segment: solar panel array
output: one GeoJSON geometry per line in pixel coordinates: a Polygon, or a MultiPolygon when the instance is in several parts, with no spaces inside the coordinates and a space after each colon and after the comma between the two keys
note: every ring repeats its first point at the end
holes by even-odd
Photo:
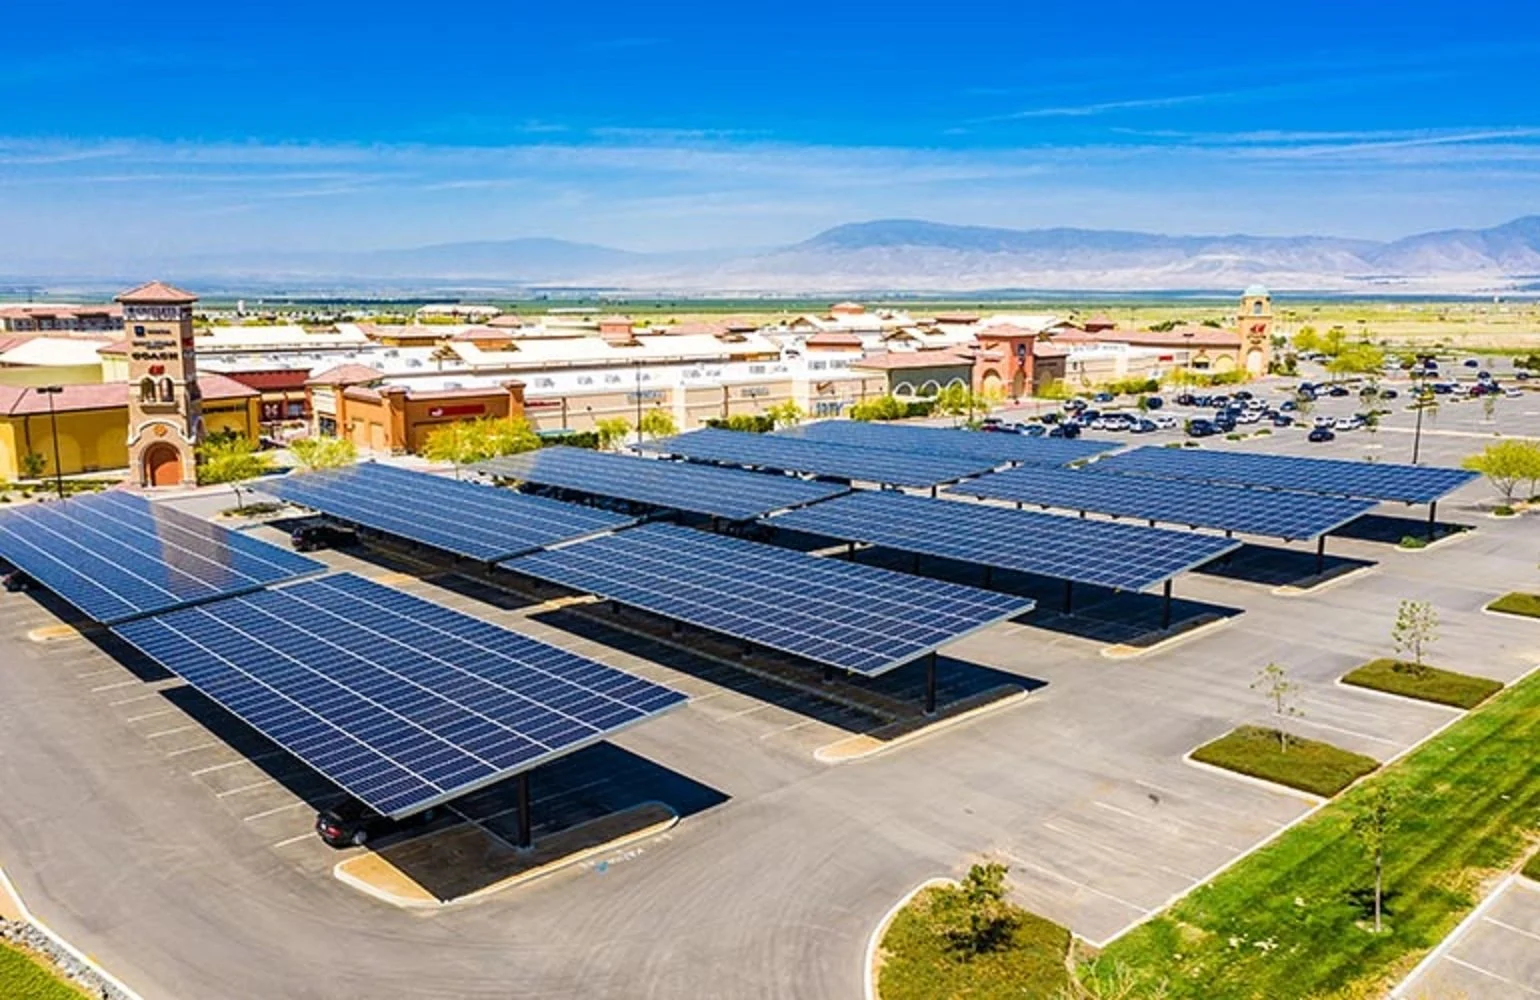
{"type": "Polygon", "coordinates": [[[380,814],[401,818],[586,746],[685,701],[678,692],[490,624],[345,573],[119,625],[119,635],[380,814]]]}
{"type": "Polygon", "coordinates": [[[998,568],[1128,590],[1139,590],[1198,566],[1240,546],[1226,538],[1102,521],[1095,521],[888,492],[861,492],[765,520],[776,527],[998,568]]]}
{"type": "Polygon", "coordinates": [[[807,481],[792,477],[603,453],[573,447],[551,447],[481,463],[476,469],[493,475],[661,507],[735,520],[749,520],[776,510],[796,507],[847,492],[842,486],[807,481]]]}
{"type": "Polygon", "coordinates": [[[1372,509],[1377,502],[1300,493],[1263,491],[1228,485],[1107,474],[1084,470],[1019,467],[958,484],[951,492],[968,495],[1080,511],[1084,511],[1297,540],[1310,540],[1344,525],[1372,509]]]}
{"type": "Polygon", "coordinates": [[[960,456],[934,456],[888,451],[764,434],[711,429],[702,429],[641,445],[643,449],[699,461],[791,471],[894,486],[927,487],[958,480],[992,470],[998,461],[960,456]]]}
{"type": "Polygon", "coordinates": [[[1476,473],[1450,468],[1247,453],[1146,447],[1097,461],[1096,468],[1100,472],[1170,478],[1411,503],[1431,503],[1476,478],[1476,473]]]}
{"type": "Polygon", "coordinates": [[[542,547],[623,527],[635,520],[613,513],[375,463],[365,463],[338,469],[291,475],[259,482],[257,490],[349,522],[455,554],[489,562],[542,547]]]}
{"type": "Polygon", "coordinates": [[[826,420],[786,429],[776,434],[803,439],[916,454],[961,456],[988,460],[995,464],[1007,462],[1035,465],[1057,466],[1083,459],[1120,447],[1118,442],[1043,437],[1037,438],[1016,434],[839,420],[826,420]]]}
{"type": "Polygon", "coordinates": [[[505,562],[502,568],[596,595],[672,619],[862,675],[875,676],[995,622],[1032,610],[1032,600],[815,556],[667,524],[650,525],[505,562]]]}
{"type": "Polygon", "coordinates": [[[325,569],[323,564],[177,510],[122,491],[109,491],[53,503],[30,505],[0,514],[0,557],[98,622],[109,623],[254,589],[325,569]]]}

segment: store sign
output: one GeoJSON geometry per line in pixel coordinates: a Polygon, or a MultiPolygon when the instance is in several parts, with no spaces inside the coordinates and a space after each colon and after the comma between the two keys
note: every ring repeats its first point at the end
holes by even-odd
{"type": "Polygon", "coordinates": [[[485,404],[462,404],[460,405],[431,407],[427,414],[431,418],[477,415],[485,412],[485,404]]]}

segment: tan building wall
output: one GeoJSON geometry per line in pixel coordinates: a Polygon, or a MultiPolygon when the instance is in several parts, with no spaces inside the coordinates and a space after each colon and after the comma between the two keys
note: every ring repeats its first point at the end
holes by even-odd
{"type": "MultiPolygon", "coordinates": [[[[57,385],[99,383],[104,381],[104,366],[100,364],[69,366],[32,366],[0,367],[0,385],[20,386],[57,385]]],[[[125,376],[117,380],[127,380],[125,376]]]]}

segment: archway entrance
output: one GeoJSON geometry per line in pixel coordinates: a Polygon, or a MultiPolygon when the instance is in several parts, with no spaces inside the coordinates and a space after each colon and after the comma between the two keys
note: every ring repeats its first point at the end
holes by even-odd
{"type": "Polygon", "coordinates": [[[182,464],[177,450],[169,444],[157,443],[146,449],[143,458],[143,485],[154,487],[167,487],[180,485],[182,478],[182,464]]]}
{"type": "Polygon", "coordinates": [[[1248,352],[1246,360],[1246,367],[1249,374],[1253,376],[1259,376],[1265,374],[1264,369],[1263,351],[1253,348],[1248,352]]]}

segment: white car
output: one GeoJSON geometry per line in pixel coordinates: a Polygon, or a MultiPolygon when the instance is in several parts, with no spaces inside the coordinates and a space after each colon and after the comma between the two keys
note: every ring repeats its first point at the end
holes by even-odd
{"type": "Polygon", "coordinates": [[[1514,388],[1510,388],[1503,391],[1506,398],[1520,398],[1523,394],[1521,390],[1514,388]]]}
{"type": "Polygon", "coordinates": [[[1334,423],[1334,428],[1339,431],[1349,431],[1358,429],[1361,425],[1362,421],[1357,418],[1351,417],[1338,417],[1334,423]]]}
{"type": "MultiPolygon", "coordinates": [[[[1159,414],[1151,418],[1158,428],[1163,429],[1175,429],[1178,425],[1178,421],[1176,417],[1165,414],[1159,414]]],[[[1516,389],[1511,391],[1517,392],[1516,389]]]]}

